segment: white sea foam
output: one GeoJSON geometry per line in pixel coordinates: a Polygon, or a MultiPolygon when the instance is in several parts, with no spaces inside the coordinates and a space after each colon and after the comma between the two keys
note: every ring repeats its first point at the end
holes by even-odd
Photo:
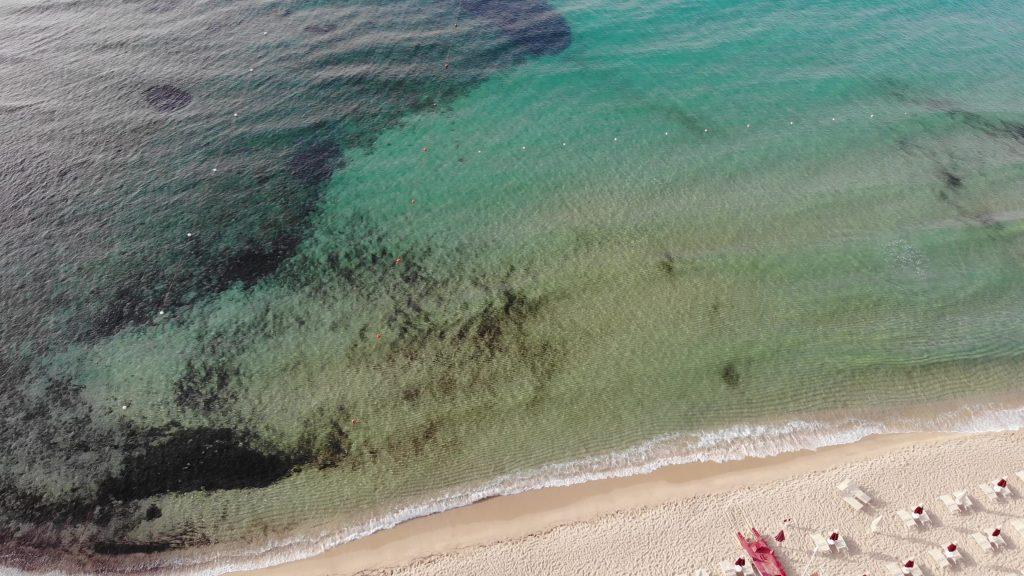
{"type": "MultiPolygon", "coordinates": [[[[169,563],[165,557],[161,565],[136,566],[140,569],[176,575],[215,576],[235,571],[257,569],[314,556],[340,545],[395,526],[405,521],[467,505],[490,497],[516,494],[540,488],[566,486],[597,480],[645,474],[667,466],[699,462],[721,462],[775,456],[785,453],[853,443],[870,435],[919,432],[951,432],[976,433],[1024,429],[1024,407],[1010,408],[978,405],[942,413],[880,421],[854,417],[834,420],[794,420],[776,425],[739,424],[712,431],[670,434],[651,439],[626,450],[596,455],[505,475],[475,487],[449,490],[423,502],[398,509],[342,531],[312,535],[301,535],[270,541],[259,547],[235,553],[222,553],[200,557],[181,556],[169,563]]],[[[0,569],[2,573],[18,576],[26,573],[0,569]]]]}

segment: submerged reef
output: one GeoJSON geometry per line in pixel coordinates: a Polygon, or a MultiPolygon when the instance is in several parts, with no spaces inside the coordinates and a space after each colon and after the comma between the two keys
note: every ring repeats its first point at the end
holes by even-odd
{"type": "Polygon", "coordinates": [[[289,459],[265,447],[257,448],[258,439],[246,437],[245,433],[228,428],[213,428],[207,427],[183,428],[174,423],[163,427],[129,431],[126,435],[125,455],[119,475],[104,480],[98,487],[99,499],[127,501],[170,492],[186,492],[196,490],[217,490],[265,486],[287,474],[292,464],[289,459]]]}
{"type": "MultiPolygon", "coordinates": [[[[176,361],[177,376],[167,381],[166,400],[159,401],[171,419],[132,418],[127,403],[119,413],[101,409],[85,393],[96,384],[75,369],[46,368],[31,362],[8,368],[3,392],[6,416],[19,423],[1,431],[14,450],[1,456],[0,525],[12,527],[9,549],[67,550],[66,532],[78,534],[74,548],[96,563],[100,557],[163,551],[215,541],[199,527],[174,524],[141,540],[132,532],[143,524],[167,519],[159,498],[188,492],[261,488],[309,468],[359,470],[382,460],[402,462],[436,449],[447,429],[464,425],[450,406],[500,413],[512,401],[528,406],[542,400],[546,386],[560,366],[566,346],[531,329],[554,295],[531,293],[525,273],[510,268],[501,273],[437,268],[429,249],[405,246],[400,257],[379,227],[367,215],[353,214],[326,246],[300,254],[280,271],[273,285],[299,295],[303,304],[290,309],[260,298],[267,286],[240,291],[248,313],[241,313],[222,329],[208,320],[210,310],[138,333],[157,342],[184,329],[197,341],[176,361]],[[341,350],[336,377],[347,381],[347,388],[329,392],[341,398],[361,396],[366,386],[384,387],[372,409],[323,396],[295,402],[301,422],[261,422],[255,411],[265,399],[256,395],[250,378],[258,359],[247,352],[269,340],[293,338],[324,330],[354,333],[341,350]],[[332,316],[329,310],[338,301],[354,301],[380,313],[373,324],[332,316]],[[24,393],[22,384],[49,381],[42,396],[24,393]],[[408,413],[401,426],[383,425],[388,414],[408,413]]],[[[277,384],[286,398],[299,398],[305,392],[286,378],[277,384]]],[[[99,349],[75,363],[104,364],[105,351],[99,349]]]]}

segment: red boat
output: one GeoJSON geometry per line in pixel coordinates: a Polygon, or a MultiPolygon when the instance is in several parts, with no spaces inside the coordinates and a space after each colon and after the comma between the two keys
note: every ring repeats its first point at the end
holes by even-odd
{"type": "Polygon", "coordinates": [[[786,572],[779,561],[774,552],[768,545],[760,533],[756,529],[751,528],[754,537],[751,539],[746,538],[743,533],[737,531],[737,536],[742,546],[751,559],[754,566],[762,576],[786,576],[786,572]]]}

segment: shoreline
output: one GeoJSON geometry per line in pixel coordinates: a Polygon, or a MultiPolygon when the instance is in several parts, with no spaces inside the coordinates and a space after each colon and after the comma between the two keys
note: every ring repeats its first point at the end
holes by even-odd
{"type": "Polygon", "coordinates": [[[424,559],[520,539],[544,533],[565,525],[589,522],[618,512],[640,510],[705,495],[716,495],[775,482],[787,478],[825,471],[838,466],[880,457],[906,447],[940,443],[954,439],[987,435],[1014,434],[1010,432],[969,433],[965,432],[916,432],[871,435],[851,443],[790,452],[768,457],[751,457],[725,462],[698,462],[666,466],[645,474],[595,480],[573,485],[542,488],[512,495],[491,497],[460,507],[406,521],[396,526],[338,546],[318,555],[265,568],[230,573],[251,576],[279,576],[287,574],[302,574],[306,576],[347,576],[389,568],[399,568],[424,559]]]}
{"type": "Polygon", "coordinates": [[[131,555],[118,565],[81,567],[71,565],[0,566],[0,572],[27,575],[51,570],[67,574],[160,573],[190,576],[301,574],[343,576],[395,568],[464,550],[537,536],[563,525],[586,523],[617,513],[642,510],[699,496],[737,492],[789,477],[798,482],[804,475],[887,454],[909,446],[931,445],[955,438],[1013,435],[1024,428],[1024,406],[1018,394],[1007,393],[979,405],[945,401],[915,408],[915,416],[882,421],[854,411],[840,416],[823,412],[796,420],[743,424],[697,433],[678,433],[657,437],[626,449],[553,464],[499,477],[485,485],[458,487],[433,499],[413,504],[347,529],[299,530],[282,539],[269,539],[256,546],[231,546],[194,549],[179,554],[131,555]]]}

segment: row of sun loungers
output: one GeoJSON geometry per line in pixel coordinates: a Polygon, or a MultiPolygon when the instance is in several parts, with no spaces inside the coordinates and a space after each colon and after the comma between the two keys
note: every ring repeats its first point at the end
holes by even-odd
{"type": "MultiPolygon", "coordinates": [[[[872,504],[872,498],[851,480],[846,479],[837,486],[837,490],[844,501],[852,508],[859,511],[872,504]]],[[[939,500],[951,513],[962,514],[973,511],[975,503],[965,490],[940,496],[939,500]]],[[[992,502],[1007,498],[1016,497],[1014,490],[1008,484],[1005,479],[998,479],[988,483],[979,484],[979,488],[992,502]]],[[[926,527],[932,523],[927,514],[923,514],[921,518],[910,518],[911,514],[905,511],[898,511],[897,514],[907,527],[921,526],[926,527]]],[[[1024,481],[1024,470],[1020,470],[1015,474],[1024,481]]]]}
{"type": "MultiPolygon", "coordinates": [[[[975,503],[965,490],[939,496],[939,501],[953,514],[964,514],[972,512],[975,508],[975,503]]],[[[932,520],[923,506],[916,507],[913,511],[897,510],[896,514],[906,528],[931,528],[932,520]]],[[[1014,491],[1004,479],[998,479],[986,484],[979,484],[979,488],[991,499],[997,500],[1015,497],[1014,491]]],[[[1024,478],[1024,470],[1017,472],[1018,477],[1024,478]]]]}

